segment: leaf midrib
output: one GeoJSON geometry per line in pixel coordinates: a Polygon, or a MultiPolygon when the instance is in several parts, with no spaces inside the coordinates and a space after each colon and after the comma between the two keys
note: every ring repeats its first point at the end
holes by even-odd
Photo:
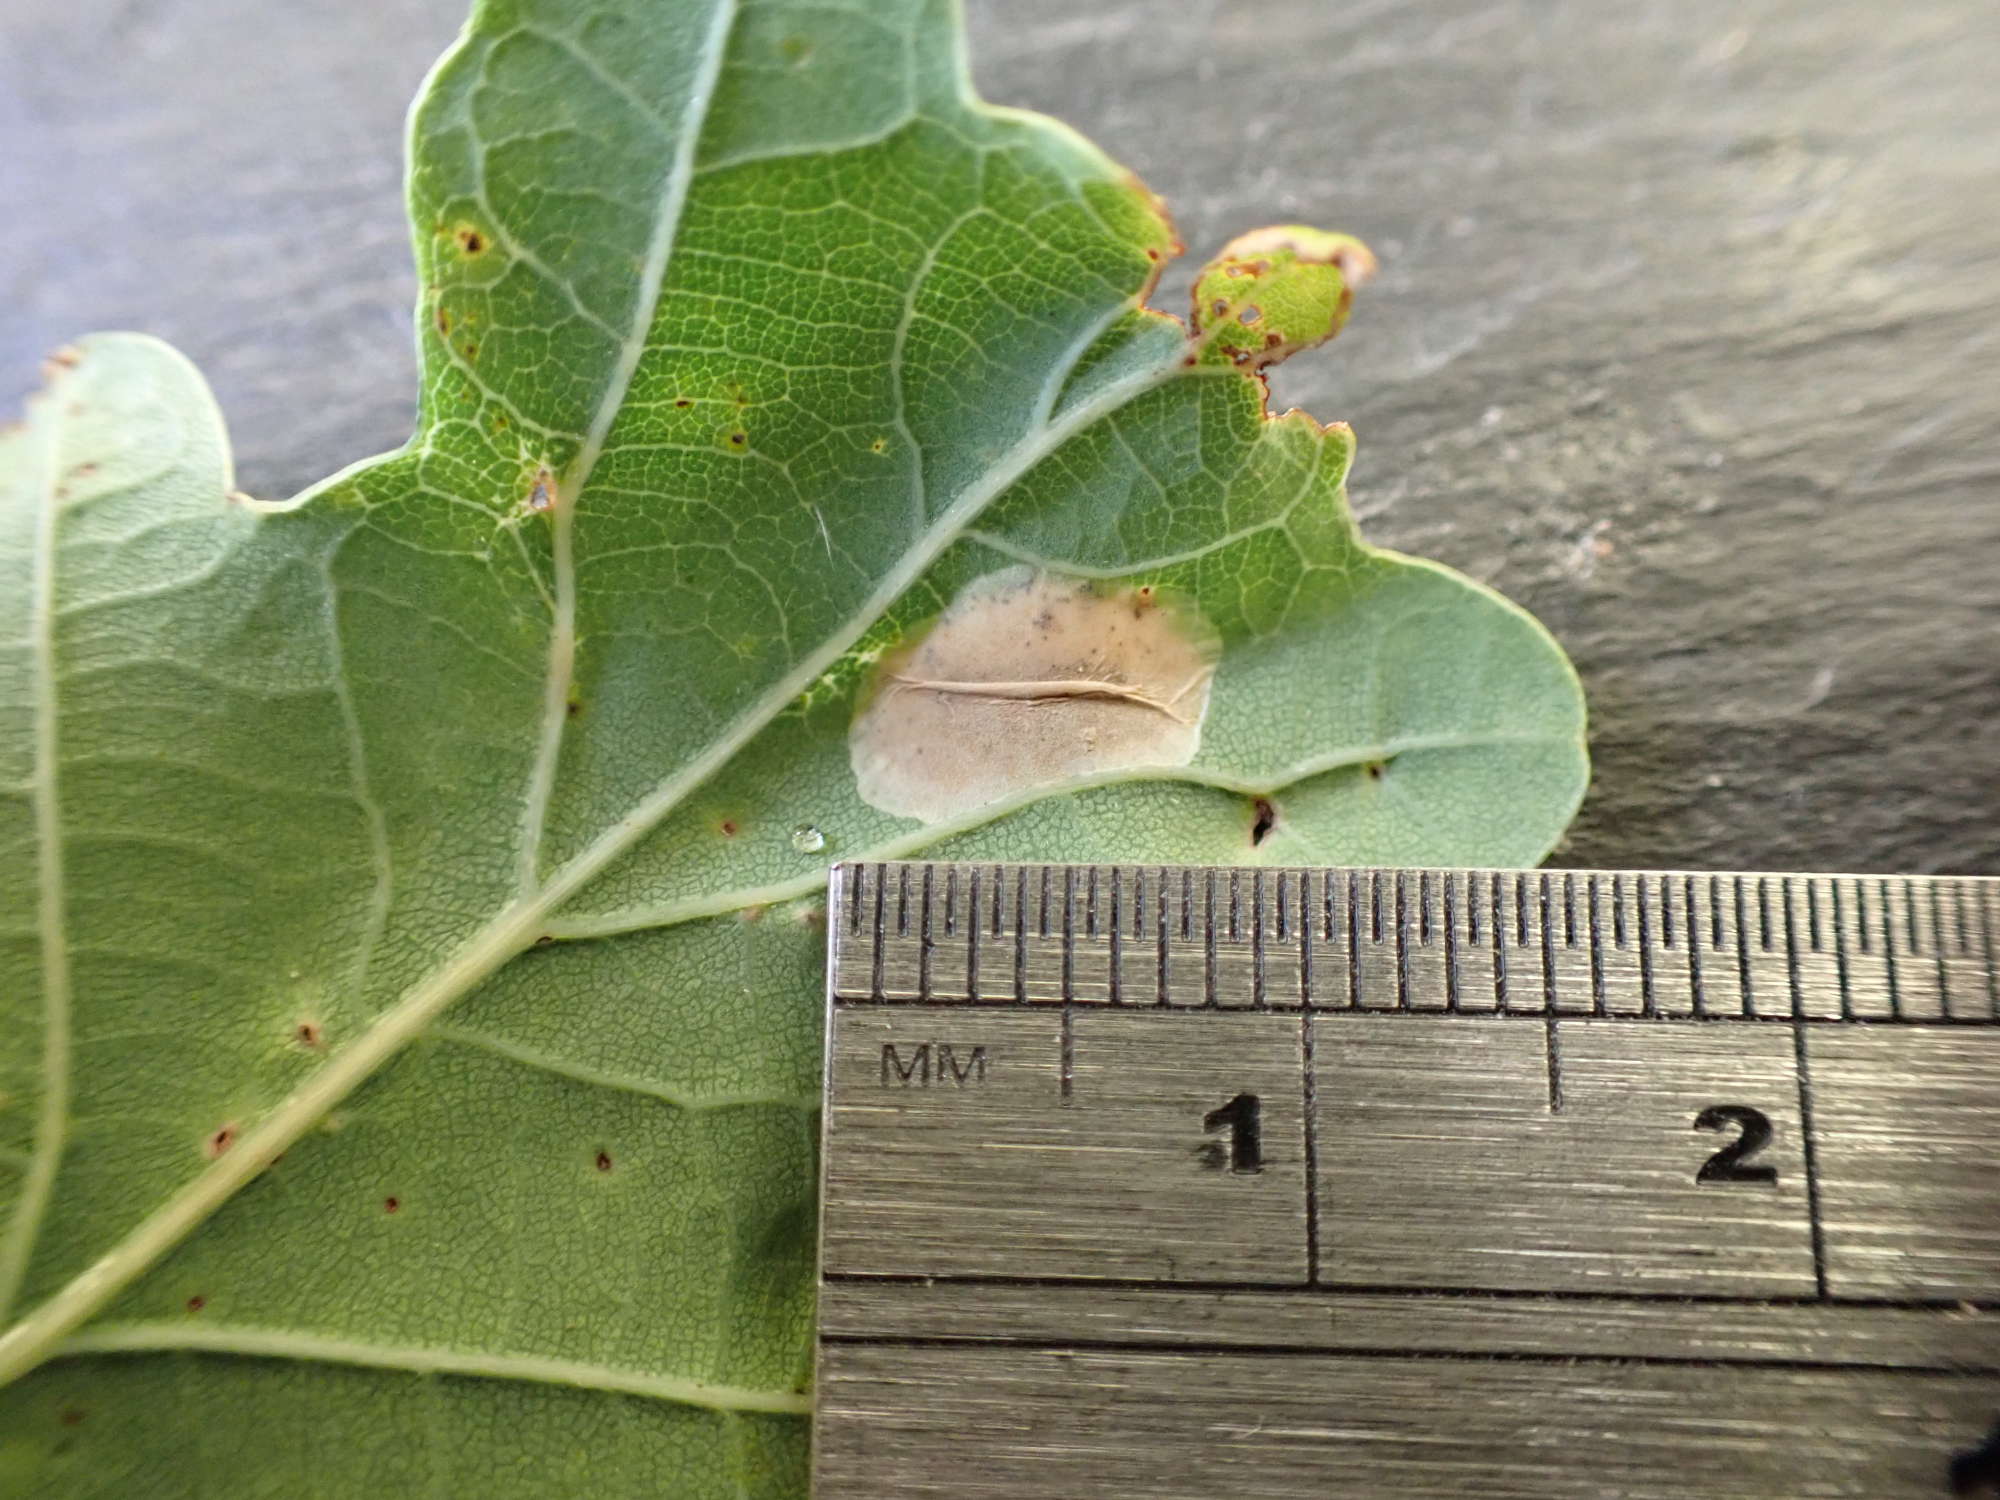
{"type": "Polygon", "coordinates": [[[576,455],[553,485],[551,524],[555,594],[544,695],[543,726],[524,804],[518,858],[518,890],[529,895],[539,874],[544,833],[567,724],[576,649],[576,585],[573,538],[575,507],[600,457],[648,347],[691,186],[696,156],[740,10],[741,0],[719,0],[706,33],[697,81],[690,91],[668,170],[664,193],[648,241],[628,329],[576,455]]]}
{"type": "Polygon", "coordinates": [[[57,1357],[127,1353],[198,1352],[289,1359],[375,1368],[414,1374],[445,1374],[561,1385],[648,1397],[719,1411],[804,1415],[810,1411],[810,1397],[795,1390],[726,1385],[593,1362],[335,1338],[289,1330],[206,1322],[137,1322],[100,1325],[64,1340],[54,1352],[57,1357]]]}

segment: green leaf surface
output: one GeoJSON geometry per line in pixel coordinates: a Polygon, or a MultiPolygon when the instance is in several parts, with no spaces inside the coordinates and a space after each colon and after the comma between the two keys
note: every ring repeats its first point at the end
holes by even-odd
{"type": "MultiPolygon", "coordinates": [[[[1141,307],[1175,237],[1156,202],[1124,172],[1062,126],[974,101],[946,0],[484,0],[413,114],[410,196],[421,281],[422,411],[413,441],[277,506],[235,496],[221,420],[195,371],[151,339],[99,335],[58,356],[26,422],[0,446],[0,994],[0,1494],[802,1496],[809,1369],[823,884],[830,860],[925,852],[975,859],[1480,864],[1539,860],[1572,814],[1585,782],[1580,691],[1560,651],[1528,616],[1452,572],[1364,546],[1345,506],[1348,430],[1266,413],[1255,357],[1141,307]]],[[[1353,251],[1317,258],[1293,246],[1261,304],[1289,354],[1345,317],[1353,251]]]]}

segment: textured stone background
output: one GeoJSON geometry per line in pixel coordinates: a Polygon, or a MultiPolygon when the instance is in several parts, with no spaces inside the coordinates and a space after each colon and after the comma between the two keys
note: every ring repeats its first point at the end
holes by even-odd
{"type": "MultiPolygon", "coordinates": [[[[1387,262],[1343,341],[1280,372],[1279,400],[1354,422],[1363,446],[1353,497],[1375,539],[1453,562],[1533,608],[1569,645],[1594,703],[1597,783],[1563,858],[1576,863],[2000,871],[2000,89],[2000,9],[1989,0],[1512,0],[971,0],[979,78],[989,97],[1060,113],[1133,167],[1170,202],[1197,257],[1240,228],[1292,217],[1364,234],[1387,262]]],[[[91,328],[146,328],[189,351],[216,385],[236,436],[244,488],[275,497],[406,436],[412,403],[411,276],[399,203],[401,118],[408,96],[457,27],[463,0],[355,0],[303,7],[260,0],[9,0],[0,51],[0,402],[12,407],[46,348],[91,328]]]]}

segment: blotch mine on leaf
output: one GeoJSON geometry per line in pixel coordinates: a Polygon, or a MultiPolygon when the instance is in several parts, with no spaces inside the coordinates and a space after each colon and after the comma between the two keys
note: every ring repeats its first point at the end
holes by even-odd
{"type": "Polygon", "coordinates": [[[928,628],[882,660],[850,735],[850,759],[862,800],[888,813],[934,823],[1023,792],[1077,777],[1187,764],[1198,748],[1220,641],[1190,604],[1154,587],[1097,583],[1014,567],[972,581],[928,628]]]}
{"type": "Polygon", "coordinates": [[[1252,231],[1230,242],[1204,269],[1194,285],[1191,336],[1200,361],[1260,369],[1335,336],[1347,320],[1354,290],[1376,270],[1376,259],[1358,239],[1301,226],[1279,226],[1252,231]]]}

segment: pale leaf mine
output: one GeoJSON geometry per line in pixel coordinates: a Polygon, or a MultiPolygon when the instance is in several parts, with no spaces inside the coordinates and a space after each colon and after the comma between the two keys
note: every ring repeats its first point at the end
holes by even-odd
{"type": "Polygon", "coordinates": [[[1216,636],[1188,603],[1158,594],[1151,586],[1101,585],[1016,567],[987,575],[969,584],[927,631],[886,658],[849,738],[852,764],[862,799],[888,813],[935,823],[1034,789],[1082,777],[1188,764],[1196,752],[1219,647],[1216,636]]]}

